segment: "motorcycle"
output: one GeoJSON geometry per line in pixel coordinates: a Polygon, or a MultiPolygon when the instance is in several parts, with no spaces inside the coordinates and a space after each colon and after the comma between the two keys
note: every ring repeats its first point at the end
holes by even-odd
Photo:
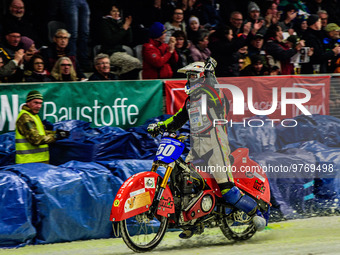
{"type": "MultiPolygon", "coordinates": [[[[146,252],[155,248],[162,240],[168,228],[176,230],[181,229],[185,230],[195,228],[195,234],[202,234],[205,227],[219,227],[226,238],[237,241],[246,240],[252,237],[256,231],[252,218],[232,205],[225,202],[217,183],[210,173],[185,162],[181,156],[185,147],[184,142],[189,136],[166,132],[161,132],[162,137],[150,171],[137,173],[126,180],[120,188],[113,203],[110,218],[112,222],[114,233],[117,237],[121,236],[128,247],[136,252],[146,252]],[[165,172],[163,177],[156,171],[165,168],[165,172]]],[[[247,148],[239,148],[232,153],[233,158],[232,171],[236,186],[244,193],[252,197],[258,204],[258,208],[264,216],[269,217],[270,203],[270,189],[268,179],[259,164],[249,158],[249,152],[247,148]]]]}

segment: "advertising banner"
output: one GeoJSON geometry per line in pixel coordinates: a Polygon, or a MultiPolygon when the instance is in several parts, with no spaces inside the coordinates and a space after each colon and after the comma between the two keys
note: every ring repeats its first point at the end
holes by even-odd
{"type": "Polygon", "coordinates": [[[44,104],[39,114],[42,119],[46,119],[53,123],[66,120],[80,120],[91,122],[93,127],[110,126],[114,126],[124,128],[142,125],[147,119],[161,115],[163,107],[163,82],[159,80],[153,81],[116,81],[84,82],[25,84],[0,85],[0,133],[3,133],[15,130],[15,121],[20,110],[25,101],[27,93],[32,90],[38,90],[44,95],[44,104]]]}
{"type": "MultiPolygon", "coordinates": [[[[325,115],[329,115],[329,98],[330,76],[289,76],[279,77],[235,77],[217,78],[219,85],[229,100],[230,106],[230,111],[228,115],[235,122],[241,122],[245,118],[251,117],[255,115],[266,115],[272,119],[285,119],[308,113],[325,115]]],[[[172,114],[176,113],[179,108],[182,107],[186,96],[184,89],[185,81],[166,81],[165,85],[167,113],[172,114]]]]}
{"type": "Polygon", "coordinates": [[[183,105],[187,96],[187,95],[184,88],[186,81],[184,80],[174,80],[170,81],[165,81],[165,86],[164,86],[166,97],[166,113],[172,115],[176,113],[183,105]]]}

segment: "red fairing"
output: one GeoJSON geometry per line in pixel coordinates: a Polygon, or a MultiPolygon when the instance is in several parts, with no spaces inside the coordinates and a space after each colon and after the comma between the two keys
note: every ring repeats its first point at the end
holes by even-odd
{"type": "Polygon", "coordinates": [[[249,150],[246,148],[239,148],[232,153],[235,161],[232,167],[232,171],[234,179],[235,185],[244,191],[250,194],[254,197],[260,200],[260,199],[269,204],[270,204],[270,188],[269,183],[267,177],[265,173],[259,164],[249,158],[248,153],[249,155],[249,150]]]}
{"type": "MultiPolygon", "coordinates": [[[[148,211],[153,201],[155,194],[157,182],[158,178],[162,179],[162,177],[156,173],[152,172],[142,172],[132,176],[124,182],[118,191],[112,206],[110,218],[111,221],[120,221],[134,216],[142,213],[148,211]]],[[[175,211],[173,197],[170,190],[167,186],[164,191],[158,207],[157,214],[167,217],[175,211]]]]}
{"type": "Polygon", "coordinates": [[[196,170],[203,178],[206,182],[206,183],[212,190],[215,195],[219,197],[222,197],[222,195],[219,187],[214,177],[209,173],[204,171],[200,171],[200,170],[198,167],[196,170]]]}

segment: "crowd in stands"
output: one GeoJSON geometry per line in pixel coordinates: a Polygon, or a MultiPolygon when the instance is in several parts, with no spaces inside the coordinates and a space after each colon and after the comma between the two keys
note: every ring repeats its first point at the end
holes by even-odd
{"type": "Polygon", "coordinates": [[[154,79],[182,78],[181,74],[177,73],[178,69],[194,61],[203,61],[211,56],[217,60],[216,77],[332,73],[340,73],[340,1],[334,0],[236,0],[77,0],[52,0],[46,1],[0,0],[0,82],[37,82],[103,80],[154,79]]]}

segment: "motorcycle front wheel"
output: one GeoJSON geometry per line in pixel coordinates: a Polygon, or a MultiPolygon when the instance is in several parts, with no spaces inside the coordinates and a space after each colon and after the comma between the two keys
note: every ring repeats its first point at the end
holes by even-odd
{"type": "Polygon", "coordinates": [[[226,213],[226,207],[224,206],[219,206],[218,210],[221,215],[224,215],[221,220],[220,228],[222,232],[229,240],[242,241],[250,239],[255,233],[256,229],[251,217],[250,217],[245,213],[242,211],[238,210],[234,211],[227,215],[224,213],[226,213]]]}
{"type": "Polygon", "coordinates": [[[143,213],[130,218],[119,222],[122,237],[127,246],[131,249],[136,252],[146,252],[151,250],[155,248],[162,240],[167,229],[168,223],[168,218],[162,216],[154,217],[152,221],[147,217],[146,213],[143,213]]]}

